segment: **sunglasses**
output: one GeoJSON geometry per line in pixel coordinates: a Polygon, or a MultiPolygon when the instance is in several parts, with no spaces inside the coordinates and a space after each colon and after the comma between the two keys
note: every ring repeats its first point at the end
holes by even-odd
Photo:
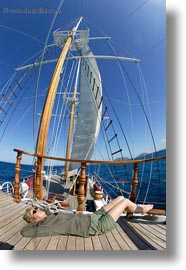
{"type": "Polygon", "coordinates": [[[35,207],[32,213],[33,213],[33,215],[37,213],[38,207],[35,207]]]}

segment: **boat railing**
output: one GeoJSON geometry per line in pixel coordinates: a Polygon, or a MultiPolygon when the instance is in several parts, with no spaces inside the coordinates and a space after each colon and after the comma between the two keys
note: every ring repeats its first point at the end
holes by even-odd
{"type": "Polygon", "coordinates": [[[81,170],[79,182],[79,190],[77,198],[78,204],[77,211],[82,212],[83,210],[86,191],[86,184],[87,180],[86,173],[86,165],[89,164],[125,164],[125,165],[129,164],[133,164],[133,170],[132,187],[130,195],[130,200],[135,202],[136,198],[138,182],[138,165],[142,163],[158,161],[166,159],[166,156],[156,157],[147,159],[133,160],[116,160],[112,161],[108,160],[79,160],[75,159],[65,158],[50,156],[40,155],[27,152],[18,149],[14,149],[15,152],[17,152],[17,157],[15,169],[14,190],[14,202],[20,202],[21,200],[19,192],[20,184],[21,161],[23,155],[34,156],[36,161],[35,166],[34,189],[34,194],[37,199],[41,200],[42,198],[42,161],[45,159],[60,161],[76,162],[81,164],[81,170]]]}

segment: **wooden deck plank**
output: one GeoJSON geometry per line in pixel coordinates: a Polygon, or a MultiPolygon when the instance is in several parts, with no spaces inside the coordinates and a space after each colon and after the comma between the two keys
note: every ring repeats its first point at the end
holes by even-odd
{"type": "Polygon", "coordinates": [[[2,217],[2,213],[6,212],[6,214],[9,210],[7,209],[15,209],[16,207],[20,208],[22,206],[26,204],[20,203],[14,203],[11,199],[6,206],[5,203],[8,203],[6,202],[5,201],[1,207],[1,211],[0,212],[2,217]]]}
{"type": "Polygon", "coordinates": [[[102,234],[104,235],[99,235],[99,237],[101,244],[103,248],[103,250],[111,250],[111,248],[110,243],[109,243],[107,238],[106,235],[102,234]]]}
{"type": "Polygon", "coordinates": [[[27,249],[25,248],[31,240],[31,237],[23,237],[19,242],[18,241],[14,247],[14,250],[23,250],[27,249]]]}
{"type": "Polygon", "coordinates": [[[83,237],[76,237],[76,250],[84,250],[85,248],[84,241],[83,237]]]}
{"type": "MultiPolygon", "coordinates": [[[[124,250],[153,249],[164,250],[166,247],[166,225],[158,222],[150,221],[145,221],[141,219],[128,220],[124,217],[120,218],[115,229],[104,235],[94,236],[87,238],[72,236],[59,235],[59,236],[38,237],[34,238],[28,237],[23,237],[20,233],[21,228],[26,224],[22,217],[23,213],[28,206],[27,204],[23,203],[18,204],[14,202],[10,195],[3,194],[0,190],[0,241],[7,242],[13,245],[15,250],[124,250]]],[[[73,200],[77,200],[75,196],[73,200]]]]}
{"type": "Polygon", "coordinates": [[[59,238],[58,234],[57,236],[52,236],[50,239],[47,247],[46,250],[56,250],[57,248],[58,243],[59,239],[59,238]]]}
{"type": "Polygon", "coordinates": [[[66,249],[69,250],[75,250],[76,237],[74,236],[68,236],[66,249]]]}
{"type": "Polygon", "coordinates": [[[36,238],[31,238],[31,239],[27,245],[25,247],[26,250],[35,250],[39,244],[40,240],[41,242],[42,237],[34,237],[36,238]]]}
{"type": "Polygon", "coordinates": [[[4,193],[6,192],[1,191],[0,198],[7,198],[5,197],[10,198],[12,198],[12,195],[8,194],[4,193]]]}
{"type": "Polygon", "coordinates": [[[18,213],[16,213],[10,217],[6,218],[0,222],[0,236],[3,232],[4,234],[4,231],[7,231],[6,226],[8,227],[12,225],[8,225],[11,224],[12,221],[17,220],[18,220],[21,215],[18,213]]]}
{"type": "Polygon", "coordinates": [[[156,226],[158,227],[157,225],[152,227],[152,222],[146,222],[142,220],[138,219],[134,220],[130,220],[126,222],[127,226],[133,231],[134,230],[135,235],[138,236],[140,243],[144,242],[144,244],[149,246],[151,250],[152,249],[155,249],[162,250],[166,249],[166,235],[161,233],[157,230],[155,230],[156,226]]]}
{"type": "Polygon", "coordinates": [[[8,240],[9,244],[14,245],[16,245],[18,241],[19,242],[23,237],[20,233],[20,231],[19,231],[15,234],[8,240]]]}
{"type": "Polygon", "coordinates": [[[165,229],[164,228],[166,227],[165,224],[158,223],[157,226],[158,227],[165,229]]]}
{"type": "MultiPolygon", "coordinates": [[[[121,237],[122,237],[123,241],[123,243],[124,249],[129,250],[127,249],[132,250],[138,250],[139,248],[137,246],[128,235],[125,231],[126,230],[123,230],[122,226],[119,225],[121,224],[117,224],[117,230],[121,237]]],[[[119,221],[120,223],[120,220],[119,221]]]]}
{"type": "Polygon", "coordinates": [[[159,232],[164,235],[166,236],[166,225],[161,226],[163,227],[159,226],[161,224],[151,224],[151,227],[158,232],[159,232]]]}
{"type": "Polygon", "coordinates": [[[121,249],[114,236],[112,232],[113,231],[110,231],[106,233],[106,238],[107,236],[108,242],[109,242],[112,249],[113,250],[121,250],[121,249]]]}
{"type": "Polygon", "coordinates": [[[3,207],[5,207],[9,204],[8,203],[12,201],[12,196],[11,198],[8,194],[6,199],[6,194],[4,197],[0,196],[0,203],[1,201],[0,205],[3,207]]]}
{"type": "Polygon", "coordinates": [[[93,247],[92,238],[90,237],[86,238],[84,238],[85,250],[93,250],[93,247]]]}
{"type": "Polygon", "coordinates": [[[18,205],[17,208],[16,208],[13,210],[8,212],[2,216],[0,218],[0,222],[4,220],[5,218],[10,217],[14,214],[18,212],[18,211],[23,209],[26,207],[23,205],[18,205]]]}
{"type": "Polygon", "coordinates": [[[119,231],[119,226],[117,226],[117,229],[113,229],[112,232],[117,242],[120,247],[121,250],[130,250],[130,248],[128,244],[127,246],[126,240],[125,238],[124,240],[119,231]]]}
{"type": "Polygon", "coordinates": [[[99,238],[97,235],[90,237],[92,238],[92,242],[94,250],[102,250],[102,246],[99,238]]]}
{"type": "Polygon", "coordinates": [[[159,237],[162,241],[166,241],[166,234],[162,233],[162,230],[161,232],[158,230],[156,230],[157,226],[152,227],[152,224],[150,227],[149,224],[141,223],[140,224],[141,228],[142,227],[149,232],[157,237],[159,237]]]}
{"type": "Polygon", "coordinates": [[[166,248],[166,244],[165,241],[161,239],[155,235],[151,232],[148,231],[147,228],[145,228],[139,224],[138,225],[135,221],[135,223],[131,223],[131,224],[145,240],[147,240],[155,249],[162,250],[166,248]]]}
{"type": "Polygon", "coordinates": [[[142,237],[141,237],[139,233],[134,230],[127,222],[128,221],[124,221],[124,219],[120,219],[119,222],[119,223],[123,229],[127,234],[133,242],[138,248],[142,250],[155,249],[153,246],[149,247],[148,243],[146,243],[142,237]]]}
{"type": "Polygon", "coordinates": [[[5,242],[8,241],[12,236],[13,238],[13,235],[20,231],[24,224],[24,222],[22,221],[20,222],[15,226],[2,235],[0,236],[0,240],[5,242]]]}
{"type": "Polygon", "coordinates": [[[17,216],[16,220],[15,218],[13,219],[9,218],[9,221],[6,226],[3,226],[0,230],[0,235],[3,235],[4,234],[12,228],[16,226],[17,226],[18,223],[23,221],[23,219],[21,215],[17,215],[17,216]]]}
{"type": "Polygon", "coordinates": [[[13,204],[9,203],[12,201],[8,201],[10,202],[6,205],[4,205],[1,207],[0,216],[1,216],[5,213],[9,211],[10,211],[18,206],[17,204],[13,204]]]}
{"type": "Polygon", "coordinates": [[[51,236],[45,236],[47,237],[42,237],[41,241],[39,242],[36,248],[36,250],[46,250],[49,242],[51,238],[51,236]]]}
{"type": "Polygon", "coordinates": [[[57,250],[66,250],[68,237],[65,235],[61,235],[60,237],[59,235],[59,240],[57,248],[57,250]]]}

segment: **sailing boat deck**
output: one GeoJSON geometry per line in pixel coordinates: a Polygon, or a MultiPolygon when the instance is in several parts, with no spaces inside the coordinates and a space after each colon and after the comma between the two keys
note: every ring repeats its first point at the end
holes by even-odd
{"type": "Polygon", "coordinates": [[[155,221],[148,221],[141,218],[137,218],[129,221],[123,217],[120,218],[117,224],[117,228],[103,235],[86,238],[74,236],[58,236],[38,237],[34,238],[28,237],[24,237],[20,234],[20,230],[25,224],[22,218],[22,214],[28,206],[27,204],[23,203],[18,204],[14,202],[11,196],[5,194],[0,191],[0,242],[8,243],[14,246],[14,250],[86,250],[157,250],[166,250],[166,225],[161,222],[155,221]]]}

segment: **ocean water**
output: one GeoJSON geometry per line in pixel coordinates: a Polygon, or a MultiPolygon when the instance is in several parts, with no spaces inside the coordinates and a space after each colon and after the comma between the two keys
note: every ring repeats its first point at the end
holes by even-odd
{"type": "MultiPolygon", "coordinates": [[[[148,202],[154,203],[156,208],[166,209],[166,160],[162,160],[157,162],[140,164],[138,168],[138,179],[137,198],[137,202],[149,203],[148,202]]],[[[131,185],[123,180],[132,179],[133,173],[133,165],[129,165],[120,168],[109,165],[110,166],[104,165],[99,166],[92,165],[94,166],[87,166],[87,173],[95,175],[100,175],[98,179],[105,191],[113,198],[119,195],[124,195],[125,197],[129,196],[124,192],[130,192],[131,185]],[[117,184],[114,182],[112,175],[117,179],[117,184]]],[[[7,181],[14,182],[15,167],[15,163],[1,162],[0,160],[0,184],[7,181]]],[[[33,166],[29,165],[21,165],[21,172],[20,179],[32,174],[32,170],[33,166]]],[[[157,153],[157,156],[166,156],[166,150],[162,150],[157,153]]],[[[63,166],[53,166],[59,173],[63,170],[63,166]]],[[[152,157],[152,154],[144,156],[146,159],[152,157]]]]}
{"type": "MultiPolygon", "coordinates": [[[[166,209],[166,160],[162,160],[160,161],[152,162],[140,164],[138,166],[138,181],[137,196],[136,198],[138,203],[153,203],[155,206],[155,208],[166,209]]],[[[121,191],[124,190],[128,192],[132,191],[131,190],[131,183],[124,182],[123,179],[133,179],[133,165],[127,165],[126,168],[113,168],[115,166],[109,166],[108,169],[106,165],[100,166],[99,174],[100,177],[99,181],[103,187],[111,196],[113,198],[119,195],[123,195],[126,197],[128,197],[127,193],[121,191]],[[111,170],[114,175],[114,169],[116,170],[115,178],[117,178],[117,187],[114,187],[116,184],[108,171],[111,170]]],[[[163,150],[156,153],[157,157],[166,156],[166,150],[163,150]]],[[[145,155],[145,159],[151,158],[156,156],[153,154],[145,155]]],[[[90,171],[92,173],[95,171],[91,168],[90,171]]],[[[143,159],[142,157],[138,159],[143,159]]]]}

